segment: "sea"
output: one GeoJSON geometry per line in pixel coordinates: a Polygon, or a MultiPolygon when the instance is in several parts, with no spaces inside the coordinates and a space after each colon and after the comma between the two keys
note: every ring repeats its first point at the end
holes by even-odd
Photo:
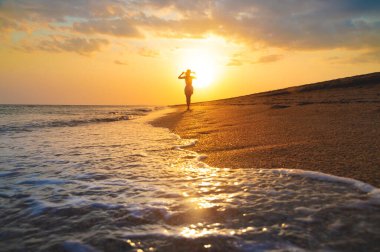
{"type": "Polygon", "coordinates": [[[256,167],[240,169],[212,167],[207,165],[207,155],[190,151],[187,147],[196,144],[197,139],[183,139],[165,128],[153,127],[149,122],[171,111],[167,108],[150,106],[48,106],[26,105],[0,105],[0,251],[62,251],[77,252],[100,251],[336,251],[380,251],[380,189],[359,181],[315,172],[281,167],[277,169],[263,169],[256,167]]]}

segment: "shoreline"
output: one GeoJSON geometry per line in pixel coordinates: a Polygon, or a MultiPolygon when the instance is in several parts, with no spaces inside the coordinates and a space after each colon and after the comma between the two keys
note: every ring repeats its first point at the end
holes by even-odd
{"type": "Polygon", "coordinates": [[[312,90],[307,92],[299,92],[293,87],[291,92],[287,90],[275,91],[221,100],[193,104],[191,111],[187,112],[184,105],[171,106],[177,110],[151,122],[152,126],[165,127],[177,134],[182,138],[194,138],[198,140],[197,145],[187,148],[208,157],[202,161],[213,167],[272,169],[285,168],[320,172],[337,176],[355,179],[369,184],[375,187],[380,188],[380,157],[378,153],[380,146],[380,85],[374,85],[371,81],[367,81],[365,85],[355,85],[354,76],[347,87],[329,88],[318,82],[319,88],[314,88],[303,86],[312,90]]]}

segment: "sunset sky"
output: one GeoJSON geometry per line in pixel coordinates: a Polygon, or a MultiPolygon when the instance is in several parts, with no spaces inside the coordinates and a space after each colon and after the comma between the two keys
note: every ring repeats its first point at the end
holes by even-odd
{"type": "Polygon", "coordinates": [[[193,101],[199,101],[224,98],[341,77],[380,71],[380,0],[183,0],[24,0],[0,0],[0,103],[45,104],[173,104],[184,102],[184,82],[176,78],[179,74],[189,68],[197,72],[193,101]]]}

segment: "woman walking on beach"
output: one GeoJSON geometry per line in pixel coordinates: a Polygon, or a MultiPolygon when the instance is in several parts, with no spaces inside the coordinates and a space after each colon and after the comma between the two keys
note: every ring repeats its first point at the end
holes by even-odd
{"type": "Polygon", "coordinates": [[[185,91],[187,107],[187,110],[190,110],[191,96],[193,93],[193,91],[192,80],[196,78],[196,77],[191,75],[191,73],[195,73],[190,71],[192,70],[188,69],[186,72],[182,72],[178,77],[178,79],[185,79],[186,86],[185,87],[185,91]]]}

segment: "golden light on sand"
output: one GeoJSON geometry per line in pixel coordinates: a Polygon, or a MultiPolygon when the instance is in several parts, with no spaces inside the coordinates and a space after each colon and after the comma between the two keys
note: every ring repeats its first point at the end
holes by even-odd
{"type": "Polygon", "coordinates": [[[214,83],[216,79],[218,74],[217,67],[217,63],[216,61],[217,57],[216,53],[212,51],[208,48],[190,48],[188,49],[184,49],[182,59],[181,66],[184,66],[184,70],[191,69],[195,74],[196,78],[193,82],[194,86],[200,88],[204,88],[214,83]]]}

